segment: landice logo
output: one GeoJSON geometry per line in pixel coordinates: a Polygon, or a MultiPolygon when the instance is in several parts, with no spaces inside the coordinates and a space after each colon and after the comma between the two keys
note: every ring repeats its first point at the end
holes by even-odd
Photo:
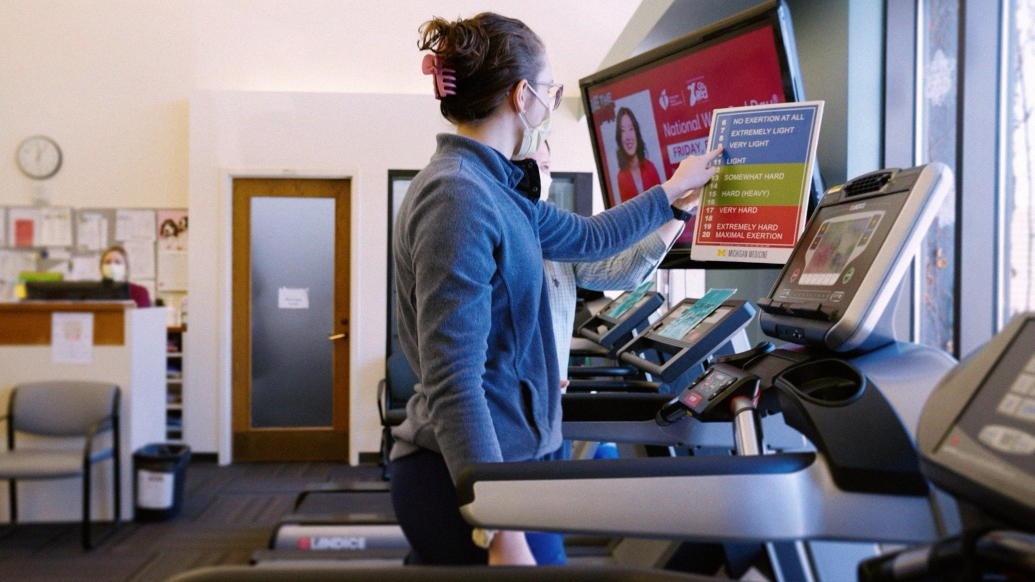
{"type": "Polygon", "coordinates": [[[708,100],[708,91],[707,87],[703,81],[694,79],[690,81],[687,86],[689,97],[689,103],[692,108],[697,102],[708,100]]]}
{"type": "Polygon", "coordinates": [[[659,99],[659,105],[663,110],[667,110],[669,103],[669,98],[667,94],[666,90],[662,90],[659,99]]]}

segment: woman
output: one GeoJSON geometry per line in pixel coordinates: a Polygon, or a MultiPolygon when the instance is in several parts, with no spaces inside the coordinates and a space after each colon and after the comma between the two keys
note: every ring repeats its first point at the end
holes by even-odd
{"type": "MultiPolygon", "coordinates": [[[[100,264],[100,270],[103,279],[120,283],[128,281],[128,254],[122,246],[111,246],[101,255],[100,264]]],[[[129,282],[130,297],[138,307],[151,307],[151,302],[148,290],[145,287],[129,282]]]]}
{"type": "Polygon", "coordinates": [[[661,179],[655,167],[645,156],[645,147],[638,122],[629,108],[622,107],[617,113],[616,140],[618,148],[617,155],[619,167],[618,180],[618,188],[621,201],[627,201],[657,185],[661,184],[661,179]]]}
{"type": "Polygon", "coordinates": [[[686,160],[668,182],[604,214],[585,219],[538,201],[540,185],[534,161],[521,168],[510,160],[529,156],[547,136],[552,111],[560,102],[562,87],[554,83],[542,41],[520,21],[488,13],[451,23],[437,18],[422,26],[421,50],[431,50],[423,69],[433,76],[442,114],[457,126],[457,134],[440,134],[430,164],[415,177],[400,208],[394,238],[401,346],[421,381],[407,406],[407,420],[394,430],[392,496],[395,512],[412,548],[411,562],[442,564],[535,564],[535,559],[523,532],[474,531],[462,518],[456,505],[454,479],[470,463],[540,459],[560,447],[560,384],[541,260],[598,260],[622,250],[672,219],[671,203],[708,181],[715,171],[707,165],[716,154],[686,160]]]}

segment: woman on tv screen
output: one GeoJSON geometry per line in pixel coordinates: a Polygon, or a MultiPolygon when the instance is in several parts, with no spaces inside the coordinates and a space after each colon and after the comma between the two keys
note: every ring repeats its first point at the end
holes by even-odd
{"type": "Polygon", "coordinates": [[[618,187],[621,200],[626,201],[655,186],[661,184],[661,180],[656,168],[645,156],[645,147],[638,122],[630,109],[622,107],[617,114],[616,135],[616,140],[618,147],[617,155],[619,164],[618,187]]]}

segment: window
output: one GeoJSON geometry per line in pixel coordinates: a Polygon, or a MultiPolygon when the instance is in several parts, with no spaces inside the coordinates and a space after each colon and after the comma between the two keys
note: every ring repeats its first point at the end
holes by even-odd
{"type": "MultiPolygon", "coordinates": [[[[957,0],[922,0],[919,4],[918,23],[917,104],[916,165],[940,161],[955,170],[957,134],[957,71],[959,8],[957,0]]],[[[916,263],[914,287],[917,291],[915,328],[918,342],[953,353],[955,242],[956,220],[954,198],[948,197],[923,242],[916,263]]]]}
{"type": "Polygon", "coordinates": [[[1005,184],[1002,199],[1000,234],[1002,238],[1001,309],[1004,323],[1017,312],[1035,310],[1035,118],[1035,0],[1012,0],[1008,5],[1004,26],[1006,52],[1006,122],[1003,159],[1005,184]]]}

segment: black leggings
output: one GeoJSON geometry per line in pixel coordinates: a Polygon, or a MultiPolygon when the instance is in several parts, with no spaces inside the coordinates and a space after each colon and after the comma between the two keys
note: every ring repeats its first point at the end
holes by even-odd
{"type": "Polygon", "coordinates": [[[456,501],[456,491],[444,459],[440,454],[425,449],[392,462],[391,497],[396,516],[412,550],[408,563],[439,565],[484,565],[488,563],[488,551],[478,547],[472,541],[472,526],[463,519],[456,501]]]}
{"type": "MultiPolygon", "coordinates": [[[[473,528],[463,519],[456,501],[456,491],[443,456],[425,449],[392,462],[391,499],[396,516],[413,550],[406,563],[413,564],[458,565],[485,565],[488,560],[488,553],[474,544],[471,536],[473,528]]],[[[561,534],[526,532],[525,535],[537,563],[541,565],[557,565],[567,563],[561,534]]]]}

